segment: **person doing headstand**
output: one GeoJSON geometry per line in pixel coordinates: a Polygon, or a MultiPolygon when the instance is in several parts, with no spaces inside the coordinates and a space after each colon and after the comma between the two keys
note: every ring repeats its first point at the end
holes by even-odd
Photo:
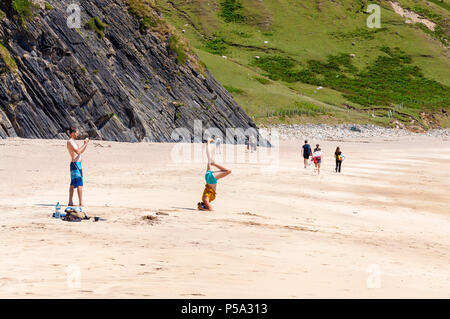
{"type": "Polygon", "coordinates": [[[211,151],[211,142],[213,142],[213,139],[208,138],[207,141],[206,151],[208,159],[207,170],[205,176],[206,183],[205,188],[202,195],[202,202],[198,202],[198,209],[204,211],[212,211],[211,202],[215,200],[216,196],[216,189],[218,180],[229,175],[232,171],[214,162],[214,155],[211,151]],[[212,166],[213,166],[219,169],[218,171],[211,171],[212,166]]]}

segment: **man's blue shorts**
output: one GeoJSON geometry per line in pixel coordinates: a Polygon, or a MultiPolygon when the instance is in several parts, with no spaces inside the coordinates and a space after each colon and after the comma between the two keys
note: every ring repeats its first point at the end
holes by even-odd
{"type": "Polygon", "coordinates": [[[80,187],[78,186],[83,186],[83,178],[82,167],[81,162],[71,162],[70,165],[71,178],[71,182],[70,186],[72,186],[75,188],[80,187]]]}

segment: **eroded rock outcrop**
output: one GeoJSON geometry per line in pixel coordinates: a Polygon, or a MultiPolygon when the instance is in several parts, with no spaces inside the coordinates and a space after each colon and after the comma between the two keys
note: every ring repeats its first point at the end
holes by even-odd
{"type": "Polygon", "coordinates": [[[0,41],[13,61],[11,66],[0,58],[0,138],[15,136],[27,138],[66,138],[67,130],[72,124],[79,127],[82,133],[96,139],[134,142],[139,141],[170,141],[171,132],[178,127],[193,129],[194,119],[202,120],[203,128],[215,126],[223,132],[230,127],[255,127],[254,123],[237,104],[232,97],[212,76],[207,70],[202,71],[189,60],[181,63],[177,59],[177,53],[170,48],[170,38],[161,37],[150,30],[143,30],[137,18],[129,12],[126,2],[122,0],[93,0],[81,1],[81,29],[72,29],[67,26],[67,7],[73,2],[64,0],[46,0],[51,5],[44,9],[38,8],[32,18],[23,23],[20,16],[11,8],[11,0],[1,1],[0,9],[6,13],[6,17],[0,17],[0,41]],[[96,17],[107,25],[103,37],[96,31],[85,27],[87,21],[96,17]]]}

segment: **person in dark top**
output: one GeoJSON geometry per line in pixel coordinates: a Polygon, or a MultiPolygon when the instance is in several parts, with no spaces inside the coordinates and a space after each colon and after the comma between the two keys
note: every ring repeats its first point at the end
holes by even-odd
{"type": "Polygon", "coordinates": [[[305,140],[305,144],[302,147],[302,153],[304,160],[304,168],[307,168],[308,164],[309,157],[312,156],[311,146],[309,145],[307,140],[305,140]]]}
{"type": "Polygon", "coordinates": [[[340,147],[337,147],[335,152],[336,164],[336,173],[341,172],[341,166],[343,158],[342,152],[340,151],[340,147]]]}

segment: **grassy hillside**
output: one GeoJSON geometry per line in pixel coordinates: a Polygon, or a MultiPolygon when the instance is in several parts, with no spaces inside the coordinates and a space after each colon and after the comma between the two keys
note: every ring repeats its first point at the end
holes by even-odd
{"type": "Polygon", "coordinates": [[[283,122],[360,122],[369,122],[387,126],[402,125],[426,128],[439,126],[450,127],[448,115],[450,96],[449,7],[448,0],[399,0],[401,5],[436,23],[435,32],[431,31],[421,24],[406,24],[401,16],[395,13],[387,1],[343,0],[328,1],[322,0],[157,0],[156,4],[166,19],[188,38],[193,49],[213,74],[233,95],[238,102],[258,123],[283,122]],[[370,29],[365,25],[369,14],[365,12],[369,3],[378,3],[381,7],[381,29],[370,29]]]}

